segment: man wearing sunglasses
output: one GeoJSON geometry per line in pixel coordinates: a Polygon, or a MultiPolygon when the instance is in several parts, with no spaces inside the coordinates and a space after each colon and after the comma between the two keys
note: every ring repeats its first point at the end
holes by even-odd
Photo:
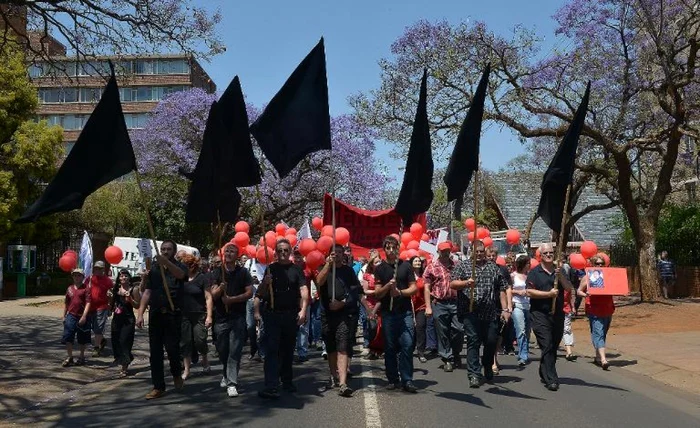
{"type": "Polygon", "coordinates": [[[564,330],[564,298],[563,288],[572,289],[572,284],[560,268],[555,265],[553,245],[549,243],[543,243],[539,248],[541,259],[541,263],[529,272],[526,280],[527,294],[530,299],[530,317],[533,331],[536,337],[541,353],[539,372],[541,381],[550,391],[557,391],[559,387],[559,380],[556,368],[557,349],[562,339],[564,330]],[[555,312],[551,313],[552,299],[556,299],[555,312]],[[555,276],[558,276],[558,286],[554,287],[555,276]]]}

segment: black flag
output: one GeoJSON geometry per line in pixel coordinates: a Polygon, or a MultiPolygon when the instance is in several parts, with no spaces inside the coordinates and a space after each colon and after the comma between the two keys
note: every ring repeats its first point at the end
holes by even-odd
{"type": "Polygon", "coordinates": [[[222,144],[222,158],[217,160],[222,164],[221,172],[231,174],[230,181],[237,187],[250,187],[261,183],[261,175],[259,163],[253,152],[246,106],[238,76],[236,75],[218,102],[218,111],[220,119],[230,137],[231,144],[222,144]]]}
{"type": "Polygon", "coordinates": [[[298,163],[308,154],[324,149],[331,150],[330,119],[325,55],[323,37],[315,47],[297,67],[280,90],[273,98],[258,119],[251,126],[251,131],[265,155],[277,171],[281,178],[287,176],[298,163]]]}
{"type": "Polygon", "coordinates": [[[484,70],[467,114],[463,122],[443,180],[447,187],[448,202],[455,200],[453,214],[455,219],[460,220],[464,194],[474,173],[479,167],[479,152],[482,121],[490,68],[490,63],[484,70]]]}
{"type": "Polygon", "coordinates": [[[431,188],[433,173],[433,163],[428,119],[427,114],[427,69],[424,69],[420,90],[419,102],[415,118],[402,186],[395,208],[396,212],[400,215],[405,225],[410,225],[414,215],[427,211],[432,203],[433,193],[431,188]]]}
{"type": "Polygon", "coordinates": [[[111,76],[99,102],[89,118],[72,149],[58,171],[41,196],[16,222],[35,222],[39,217],[53,213],[80,209],[88,196],[104,185],[117,178],[136,170],[136,161],[121,107],[118,88],[113,67],[110,61],[111,76]]]}
{"type": "Polygon", "coordinates": [[[241,198],[232,179],[234,175],[230,173],[233,168],[231,156],[232,152],[229,135],[220,117],[218,101],[214,101],[210,109],[203,137],[203,143],[195,169],[191,175],[192,182],[189,191],[186,210],[186,219],[188,223],[198,222],[209,223],[221,221],[226,222],[233,222],[237,220],[241,198]]]}
{"type": "Polygon", "coordinates": [[[584,124],[588,106],[590,89],[590,82],[589,82],[582,100],[562,142],[544,175],[541,187],[541,197],[537,213],[550,228],[558,233],[561,229],[561,223],[565,207],[564,208],[567,186],[573,182],[574,164],[580,135],[584,124]]]}

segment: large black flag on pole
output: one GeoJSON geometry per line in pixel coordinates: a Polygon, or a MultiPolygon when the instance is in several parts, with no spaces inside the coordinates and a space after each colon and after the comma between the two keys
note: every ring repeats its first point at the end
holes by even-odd
{"type": "Polygon", "coordinates": [[[39,199],[19,218],[17,222],[33,222],[43,216],[54,213],[74,210],[82,207],[86,198],[98,189],[113,180],[136,170],[136,162],[131,142],[127,130],[119,97],[119,92],[112,64],[110,61],[111,76],[99,102],[83,128],[73,148],[39,199]],[[109,162],[102,162],[106,158],[109,162]]]}
{"type": "Polygon", "coordinates": [[[420,90],[419,101],[414,122],[402,186],[395,208],[396,212],[401,216],[404,225],[410,224],[414,215],[427,211],[432,203],[433,193],[431,188],[433,173],[433,163],[428,119],[427,114],[427,69],[424,69],[420,90]]]}
{"type": "Polygon", "coordinates": [[[469,110],[463,122],[443,180],[447,187],[448,202],[456,201],[453,208],[453,217],[460,221],[464,195],[473,175],[479,169],[479,152],[481,131],[486,93],[490,71],[490,63],[484,71],[478,85],[469,110]]]}
{"type": "Polygon", "coordinates": [[[250,129],[268,160],[272,163],[281,178],[287,176],[292,170],[306,155],[323,149],[331,150],[330,119],[325,54],[323,37],[319,42],[297,67],[257,120],[252,124],[250,129]]]}
{"type": "Polygon", "coordinates": [[[566,199],[567,187],[572,183],[574,170],[574,166],[579,139],[584,124],[588,106],[590,90],[590,82],[589,82],[582,100],[562,142],[544,175],[541,187],[541,196],[537,213],[548,226],[552,230],[559,232],[561,228],[566,199]]]}

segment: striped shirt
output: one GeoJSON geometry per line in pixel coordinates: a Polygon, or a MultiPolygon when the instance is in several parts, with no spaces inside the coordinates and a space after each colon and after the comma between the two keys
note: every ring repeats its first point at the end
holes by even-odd
{"type": "Polygon", "coordinates": [[[451,273],[455,266],[455,263],[449,259],[446,266],[438,259],[436,259],[427,266],[423,276],[425,283],[430,286],[431,296],[438,300],[453,300],[457,298],[457,291],[450,288],[451,277],[451,273]]]}
{"type": "Polygon", "coordinates": [[[660,276],[666,278],[673,278],[675,275],[675,267],[674,263],[670,260],[658,260],[658,268],[660,276]]]}
{"type": "MultiPolygon", "coordinates": [[[[500,292],[505,292],[508,286],[508,282],[503,276],[500,267],[491,261],[476,264],[475,281],[475,286],[474,290],[475,298],[474,310],[478,318],[484,320],[495,320],[499,318],[500,314],[500,292]]],[[[467,287],[462,290],[458,293],[457,311],[460,317],[469,313],[471,289],[467,287]]],[[[452,280],[466,280],[471,278],[472,261],[468,260],[459,263],[452,273],[452,280]]]]}

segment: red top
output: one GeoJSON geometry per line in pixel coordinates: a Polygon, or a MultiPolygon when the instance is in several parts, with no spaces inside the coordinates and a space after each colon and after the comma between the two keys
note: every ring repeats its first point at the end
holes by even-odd
{"type": "Polygon", "coordinates": [[[414,312],[424,311],[426,308],[426,304],[425,300],[424,295],[425,282],[423,277],[417,276],[416,279],[416,285],[418,289],[417,293],[411,296],[413,303],[414,308],[414,312]]]}
{"type": "Polygon", "coordinates": [[[585,309],[587,315],[593,315],[599,317],[608,317],[612,316],[615,310],[615,306],[613,301],[613,297],[608,295],[592,295],[587,297],[586,296],[585,309]]]}
{"type": "Polygon", "coordinates": [[[67,312],[77,317],[82,317],[86,305],[91,302],[91,296],[88,289],[85,285],[79,288],[74,285],[70,285],[67,289],[65,297],[65,303],[67,307],[67,312]]]}
{"type": "MultiPolygon", "coordinates": [[[[375,290],[375,279],[373,274],[367,273],[363,273],[363,280],[367,282],[369,290],[375,290]]],[[[378,302],[374,295],[367,295],[366,300],[370,309],[374,309],[378,302]]]]}
{"type": "Polygon", "coordinates": [[[565,314],[569,314],[572,312],[571,301],[571,290],[565,289],[564,292],[564,302],[563,311],[565,314]]]}
{"type": "Polygon", "coordinates": [[[104,310],[109,308],[107,293],[114,285],[111,279],[105,275],[92,275],[90,282],[90,292],[92,303],[90,310],[90,313],[94,313],[98,310],[104,310]]]}

